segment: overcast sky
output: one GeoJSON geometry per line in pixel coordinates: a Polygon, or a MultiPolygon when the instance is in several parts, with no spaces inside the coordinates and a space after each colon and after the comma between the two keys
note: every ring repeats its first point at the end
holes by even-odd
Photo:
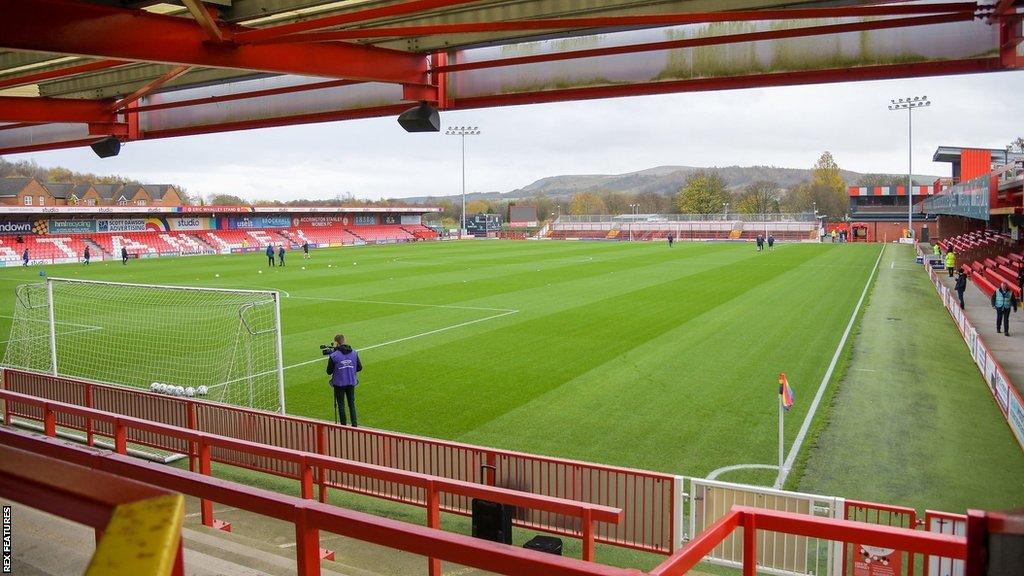
{"type": "MultiPolygon", "coordinates": [[[[467,191],[510,191],[547,176],[567,174],[606,174],[630,172],[661,165],[811,167],[823,150],[830,150],[842,168],[862,172],[907,172],[907,113],[886,110],[890,98],[925,95],[934,102],[930,108],[914,112],[914,173],[949,176],[949,165],[930,162],[938,145],[1000,148],[1024,132],[1024,71],[994,74],[652,96],[442,113],[442,125],[478,125],[484,134],[467,138],[467,191]]],[[[148,183],[177,183],[193,194],[232,193],[248,199],[288,199],[300,197],[328,197],[348,193],[364,198],[454,194],[460,192],[460,138],[438,134],[406,134],[393,118],[381,118],[127,143],[118,157],[100,160],[87,148],[10,156],[10,160],[33,158],[42,166],[62,165],[73,170],[129,176],[148,183]]]]}

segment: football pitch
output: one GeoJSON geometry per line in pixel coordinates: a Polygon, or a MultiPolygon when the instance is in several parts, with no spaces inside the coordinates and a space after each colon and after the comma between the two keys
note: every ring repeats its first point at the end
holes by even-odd
{"type": "MultiPolygon", "coordinates": [[[[882,250],[879,245],[784,245],[759,254],[750,244],[684,244],[491,241],[419,244],[315,250],[307,262],[296,251],[288,255],[286,267],[268,268],[263,254],[160,259],[47,267],[51,276],[130,282],[281,290],[287,409],[291,413],[332,420],[333,408],[319,345],[329,343],[334,333],[343,333],[360,352],[365,367],[358,390],[360,425],[551,455],[698,476],[729,466],[774,463],[777,459],[777,377],[785,371],[798,399],[786,420],[786,447],[793,444],[882,250]]],[[[3,270],[2,309],[13,310],[13,289],[18,282],[39,280],[38,267],[3,270]]],[[[170,342],[155,342],[167,355],[188,363],[187,354],[170,342]]],[[[764,471],[753,475],[765,482],[776,473],[764,471]]],[[[11,318],[4,318],[0,330],[6,336],[11,318]]],[[[753,479],[741,470],[733,478],[753,479]]]]}

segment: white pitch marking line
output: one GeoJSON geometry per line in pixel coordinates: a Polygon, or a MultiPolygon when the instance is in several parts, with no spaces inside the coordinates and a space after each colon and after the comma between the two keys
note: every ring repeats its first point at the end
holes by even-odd
{"type": "Polygon", "coordinates": [[[823,377],[810,407],[798,433],[797,437],[790,449],[778,478],[774,486],[777,489],[784,485],[813,419],[845,344],[877,270],[881,259],[884,253],[885,245],[883,245],[870,275],[866,282],[856,306],[851,316],[826,372],[823,377]]]}
{"type": "Polygon", "coordinates": [[[501,308],[481,307],[454,305],[441,305],[391,301],[361,300],[324,297],[296,296],[293,299],[303,299],[323,301],[329,301],[353,303],[359,303],[423,307],[470,310],[501,312],[517,312],[517,310],[501,308]]]}
{"type": "MultiPolygon", "coordinates": [[[[481,322],[498,318],[519,312],[519,310],[509,310],[502,313],[489,316],[436,329],[413,335],[356,349],[360,352],[390,345],[462,327],[481,322]]],[[[247,379],[276,373],[276,370],[244,377],[218,384],[209,386],[208,389],[214,389],[247,379]]],[[[286,366],[282,369],[286,370],[323,361],[324,357],[322,356],[314,359],[286,366]]]]}
{"type": "MultiPolygon", "coordinates": [[[[61,325],[71,326],[92,329],[102,329],[102,326],[97,326],[85,324],[79,324],[70,322],[66,322],[56,321],[54,324],[61,325]]],[[[25,318],[24,320],[45,323],[49,324],[49,320],[45,320],[29,318],[25,318]]],[[[16,319],[12,316],[8,315],[0,315],[0,318],[16,319]]]]}
{"type": "MultiPolygon", "coordinates": [[[[86,327],[78,329],[59,333],[58,336],[65,336],[78,333],[101,330],[104,328],[98,327],[86,327]]],[[[33,336],[26,338],[0,341],[1,344],[18,341],[28,341],[43,338],[49,338],[49,334],[42,334],[44,335],[33,336]]]]}
{"type": "Polygon", "coordinates": [[[753,464],[738,464],[736,465],[727,466],[716,469],[706,476],[706,480],[715,480],[720,475],[727,472],[743,469],[768,469],[777,470],[779,465],[753,464]]]}

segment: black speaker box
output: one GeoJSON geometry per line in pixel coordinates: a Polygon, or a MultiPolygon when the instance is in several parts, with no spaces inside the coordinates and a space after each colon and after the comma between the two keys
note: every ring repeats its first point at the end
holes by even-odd
{"type": "Polygon", "coordinates": [[[98,157],[103,158],[112,157],[118,155],[121,145],[121,141],[117,138],[112,136],[96,141],[90,145],[92,149],[98,157]]]}
{"type": "Polygon", "coordinates": [[[405,111],[398,118],[398,123],[408,132],[439,132],[440,128],[440,122],[438,110],[423,100],[418,106],[405,111]]]}
{"type": "Polygon", "coordinates": [[[512,544],[512,522],[515,510],[514,506],[478,499],[473,499],[472,504],[472,537],[508,544],[512,544]]]}
{"type": "Polygon", "coordinates": [[[523,548],[561,556],[563,548],[563,543],[562,539],[556,537],[537,535],[530,540],[523,544],[523,548]]]}

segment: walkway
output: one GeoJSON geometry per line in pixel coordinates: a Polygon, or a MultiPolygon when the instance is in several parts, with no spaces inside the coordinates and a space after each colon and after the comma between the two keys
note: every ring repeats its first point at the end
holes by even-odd
{"type": "MultiPolygon", "coordinates": [[[[991,305],[990,298],[972,282],[968,280],[968,286],[964,296],[966,315],[976,329],[991,353],[1001,365],[1009,379],[1019,392],[1024,393],[1024,308],[1010,317],[1010,336],[1008,337],[996,332],[995,321],[995,312],[991,305]]],[[[951,291],[954,287],[954,279],[945,274],[940,274],[940,279],[951,291]]]]}

